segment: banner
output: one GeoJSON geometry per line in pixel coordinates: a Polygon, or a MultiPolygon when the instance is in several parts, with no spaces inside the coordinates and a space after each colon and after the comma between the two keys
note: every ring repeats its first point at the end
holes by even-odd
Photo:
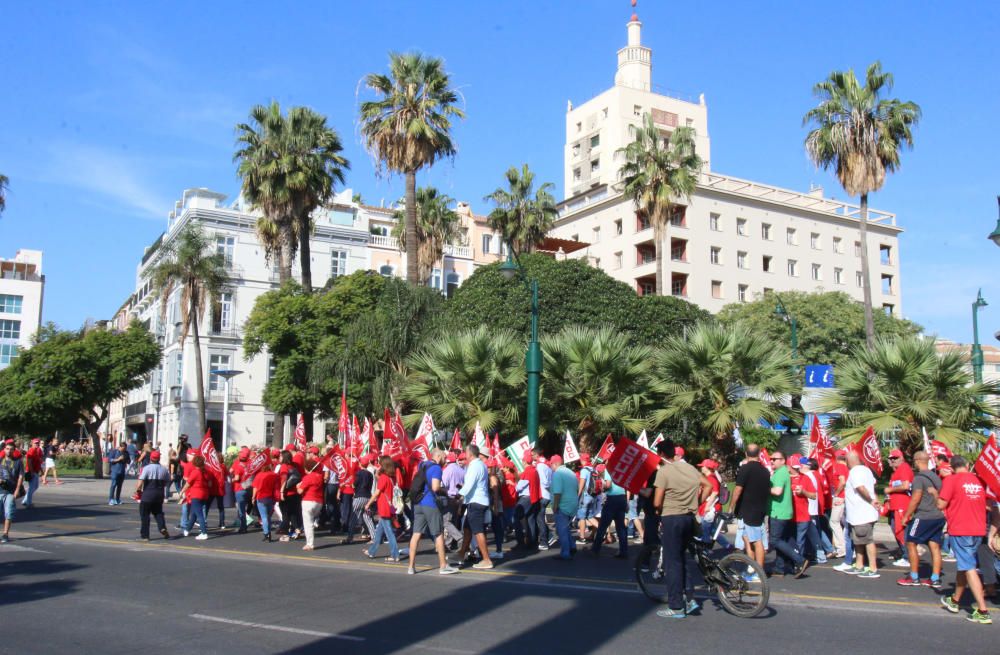
{"type": "Polygon", "coordinates": [[[265,467],[270,461],[269,453],[265,450],[258,453],[248,460],[244,466],[244,470],[242,476],[243,480],[248,480],[265,467]]]}
{"type": "Polygon", "coordinates": [[[834,464],[834,450],[822,426],[818,415],[814,415],[812,425],[810,432],[810,451],[807,457],[816,459],[821,469],[830,469],[834,464]]]}
{"type": "Polygon", "coordinates": [[[421,421],[420,426],[414,439],[414,447],[422,443],[428,448],[433,447],[435,428],[433,420],[429,413],[425,413],[421,421]]]}
{"type": "Polygon", "coordinates": [[[621,437],[607,465],[607,470],[610,476],[615,483],[633,493],[637,493],[646,486],[647,480],[656,470],[660,461],[660,457],[626,437],[621,437]]]}
{"type": "Polygon", "coordinates": [[[359,456],[363,450],[363,444],[361,441],[361,431],[359,428],[356,416],[352,416],[351,428],[348,434],[347,449],[352,456],[359,456]]]}
{"type": "Polygon", "coordinates": [[[996,434],[992,433],[989,439],[984,446],[973,467],[973,471],[996,496],[1000,496],[1000,448],[997,443],[996,434]]]}
{"type": "Polygon", "coordinates": [[[525,467],[524,458],[524,454],[532,450],[532,443],[528,437],[525,436],[510,445],[505,451],[507,455],[519,472],[523,471],[525,467]]]}
{"type": "Polygon", "coordinates": [[[769,454],[766,448],[761,447],[759,456],[758,460],[768,471],[773,473],[773,469],[769,454]]]}
{"type": "Polygon", "coordinates": [[[609,460],[615,449],[615,445],[611,434],[608,434],[597,455],[597,459],[607,462],[609,460]]]}
{"type": "Polygon", "coordinates": [[[338,442],[342,447],[345,441],[345,440],[349,433],[350,429],[349,417],[346,399],[346,393],[342,392],[340,412],[338,423],[338,442]]]}
{"type": "Polygon", "coordinates": [[[649,449],[655,452],[656,447],[660,442],[664,441],[664,435],[660,432],[655,439],[649,444],[649,449]]]}
{"type": "Polygon", "coordinates": [[[381,451],[381,455],[394,458],[402,455],[402,444],[395,435],[394,422],[389,409],[385,407],[383,422],[383,439],[381,451]]]}
{"type": "Polygon", "coordinates": [[[450,445],[450,450],[462,450],[461,440],[461,436],[460,429],[456,427],[450,445]]]}
{"type": "Polygon", "coordinates": [[[881,476],[883,469],[883,465],[880,448],[876,437],[873,428],[869,426],[860,441],[852,444],[848,448],[858,454],[862,462],[871,469],[876,476],[881,476]]]}
{"type": "Polygon", "coordinates": [[[212,475],[216,483],[219,495],[221,495],[225,488],[225,476],[223,463],[219,456],[212,439],[210,429],[208,429],[199,447],[200,454],[204,458],[206,467],[212,475]]]}
{"type": "Polygon", "coordinates": [[[948,446],[941,442],[933,439],[930,444],[931,454],[934,459],[939,456],[943,456],[949,459],[953,456],[952,452],[948,447],[948,446]]]}
{"type": "Polygon", "coordinates": [[[644,429],[635,442],[639,445],[647,449],[651,449],[648,443],[647,433],[644,429]]]}
{"type": "Polygon", "coordinates": [[[477,421],[474,432],[472,444],[477,446],[480,450],[480,452],[487,452],[489,447],[489,443],[479,422],[477,421]]]}
{"type": "Polygon", "coordinates": [[[307,443],[304,417],[303,413],[299,412],[297,418],[297,425],[294,432],[294,437],[295,449],[300,452],[305,452],[307,443]]]}
{"type": "Polygon", "coordinates": [[[565,439],[563,457],[564,464],[568,464],[580,460],[580,456],[571,434],[567,429],[565,439]]]}
{"type": "Polygon", "coordinates": [[[362,430],[360,437],[362,444],[362,448],[361,455],[368,454],[377,454],[379,449],[373,425],[368,417],[365,417],[362,430]]]}

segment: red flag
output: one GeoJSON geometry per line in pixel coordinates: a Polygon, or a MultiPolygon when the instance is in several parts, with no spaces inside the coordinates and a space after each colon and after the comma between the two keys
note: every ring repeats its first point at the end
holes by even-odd
{"type": "Polygon", "coordinates": [[[297,425],[294,434],[295,447],[297,451],[305,452],[307,447],[306,433],[304,417],[303,413],[299,412],[297,419],[297,425]]]}
{"type": "Polygon", "coordinates": [[[615,450],[615,445],[612,438],[612,436],[609,432],[604,442],[597,455],[597,458],[605,462],[607,462],[615,450]]]}
{"type": "Polygon", "coordinates": [[[773,472],[773,469],[769,454],[766,448],[761,447],[759,455],[758,460],[769,472],[773,472]]]}
{"type": "Polygon", "coordinates": [[[973,467],[973,471],[981,478],[989,490],[995,495],[1000,496],[1000,448],[997,443],[996,434],[992,433],[989,439],[984,446],[973,467]]]}
{"type": "Polygon", "coordinates": [[[248,460],[244,467],[243,478],[245,480],[250,478],[265,467],[270,461],[269,453],[265,451],[261,451],[248,460]]]}
{"type": "Polygon", "coordinates": [[[347,411],[346,393],[342,391],[340,414],[338,424],[339,439],[342,443],[344,438],[348,433],[350,428],[348,409],[347,411]]]}
{"type": "Polygon", "coordinates": [[[402,454],[402,446],[395,433],[395,428],[393,419],[389,409],[385,407],[383,422],[383,440],[381,454],[394,458],[402,454]]]}
{"type": "Polygon", "coordinates": [[[452,450],[462,450],[461,439],[461,434],[459,428],[456,428],[451,441],[450,448],[452,450]]]}
{"type": "Polygon", "coordinates": [[[619,441],[607,465],[607,469],[613,481],[633,493],[637,493],[644,488],[649,477],[655,472],[660,461],[660,457],[628,438],[622,437],[619,441]]]}
{"type": "Polygon", "coordinates": [[[934,439],[930,444],[932,457],[942,456],[942,455],[950,459],[953,455],[952,451],[943,443],[934,439]]]}
{"type": "Polygon", "coordinates": [[[499,433],[495,433],[493,437],[492,444],[492,448],[491,455],[494,457],[498,457],[502,451],[500,445],[498,434],[499,433]]]}
{"type": "Polygon", "coordinates": [[[401,447],[402,453],[404,456],[408,456],[412,448],[407,432],[404,426],[400,414],[396,411],[393,421],[393,428],[394,436],[398,441],[401,447]]]}
{"type": "Polygon", "coordinates": [[[814,415],[810,436],[811,449],[808,456],[816,460],[822,469],[827,469],[832,468],[834,461],[834,453],[833,448],[820,424],[820,420],[818,416],[814,415]]]}
{"type": "Polygon", "coordinates": [[[871,469],[876,476],[880,476],[883,470],[883,466],[880,448],[876,437],[873,428],[869,426],[860,441],[850,445],[849,448],[858,454],[862,462],[871,469]]]}
{"type": "Polygon", "coordinates": [[[225,470],[211,437],[211,431],[208,429],[199,447],[200,454],[204,458],[206,466],[214,478],[217,485],[218,495],[223,495],[225,479],[225,470]]]}

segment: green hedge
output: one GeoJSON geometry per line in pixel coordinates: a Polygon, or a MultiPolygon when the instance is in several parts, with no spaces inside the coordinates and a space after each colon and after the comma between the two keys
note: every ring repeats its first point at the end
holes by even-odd
{"type": "Polygon", "coordinates": [[[94,467],[94,462],[92,455],[71,454],[63,454],[59,456],[57,463],[58,468],[67,469],[76,469],[93,471],[94,467]]]}

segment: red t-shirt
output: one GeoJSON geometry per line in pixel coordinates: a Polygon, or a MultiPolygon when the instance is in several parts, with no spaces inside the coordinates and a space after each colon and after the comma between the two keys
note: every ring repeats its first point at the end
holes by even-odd
{"type": "Polygon", "coordinates": [[[516,485],[512,474],[505,472],[504,475],[504,480],[500,487],[502,504],[505,509],[515,507],[517,503],[516,485]]]}
{"type": "Polygon", "coordinates": [[[255,475],[252,484],[257,493],[257,500],[273,500],[278,497],[279,485],[279,479],[277,474],[268,469],[264,469],[255,475]]]}
{"type": "Polygon", "coordinates": [[[846,481],[849,471],[846,465],[838,462],[833,465],[830,471],[828,480],[832,491],[838,487],[840,483],[840,478],[843,477],[844,481],[844,487],[834,496],[837,498],[844,499],[845,495],[846,481]]]}
{"type": "Polygon", "coordinates": [[[43,454],[41,448],[33,445],[26,453],[26,467],[28,472],[38,474],[42,472],[43,454]]]}
{"type": "MultiPolygon", "coordinates": [[[[712,490],[716,495],[716,499],[714,510],[717,512],[721,510],[721,503],[718,502],[718,496],[720,489],[720,483],[715,474],[711,474],[707,476],[707,478],[712,486],[712,490]]],[[[698,515],[703,517],[706,512],[706,503],[702,502],[699,506],[698,511],[698,515]]]]}
{"type": "Polygon", "coordinates": [[[303,501],[322,503],[324,502],[324,484],[322,474],[317,471],[314,471],[304,476],[300,484],[302,491],[302,497],[303,501]]]}
{"type": "Polygon", "coordinates": [[[282,464],[279,468],[278,474],[280,479],[280,483],[279,489],[285,489],[284,494],[286,498],[292,496],[297,496],[298,493],[294,487],[290,488],[285,487],[289,474],[298,467],[294,464],[282,464]]]}
{"type": "Polygon", "coordinates": [[[797,523],[806,522],[810,521],[809,504],[809,499],[796,493],[800,488],[806,491],[816,491],[812,482],[804,473],[799,475],[791,477],[791,483],[794,512],[793,520],[797,523]]]}
{"type": "Polygon", "coordinates": [[[185,477],[186,482],[190,485],[187,494],[190,499],[198,499],[206,502],[210,496],[210,474],[192,465],[187,471],[185,477]]]}
{"type": "MultiPolygon", "coordinates": [[[[907,463],[903,462],[894,470],[890,479],[889,487],[893,489],[894,483],[901,482],[908,482],[912,484],[914,477],[912,469],[907,463]]],[[[909,505],[910,497],[910,492],[903,493],[889,493],[889,509],[895,511],[905,511],[909,505]]]]}
{"type": "Polygon", "coordinates": [[[817,485],[819,488],[817,492],[818,509],[820,514],[824,514],[827,509],[831,506],[831,491],[828,479],[823,470],[818,471],[813,471],[812,473],[816,480],[817,485]]]}
{"type": "Polygon", "coordinates": [[[244,473],[245,468],[244,463],[238,460],[230,467],[230,472],[233,482],[233,489],[234,493],[243,490],[242,478],[244,473]]]}
{"type": "Polygon", "coordinates": [[[948,533],[952,536],[986,536],[986,496],[984,484],[975,474],[968,472],[951,474],[943,479],[939,498],[949,502],[944,511],[948,526],[948,533]]]}
{"type": "Polygon", "coordinates": [[[394,486],[391,478],[387,475],[383,473],[379,473],[376,488],[379,493],[377,500],[377,510],[379,517],[388,519],[393,517],[395,513],[392,503],[393,489],[394,486]]]}
{"type": "Polygon", "coordinates": [[[540,480],[536,467],[532,464],[528,464],[522,473],[520,479],[528,481],[529,497],[532,504],[540,501],[541,497],[540,480]]]}

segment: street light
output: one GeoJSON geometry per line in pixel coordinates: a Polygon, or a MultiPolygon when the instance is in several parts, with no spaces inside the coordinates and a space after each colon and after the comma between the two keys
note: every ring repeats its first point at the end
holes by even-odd
{"type": "Polygon", "coordinates": [[[982,383],[983,379],[982,374],[984,358],[983,352],[979,341],[978,328],[978,310],[983,307],[987,307],[987,302],[983,299],[980,288],[977,298],[972,304],[973,331],[972,362],[975,383],[982,383]]]}
{"type": "Polygon", "coordinates": [[[798,339],[797,334],[797,320],[787,310],[778,294],[774,294],[777,301],[777,304],[774,313],[790,324],[791,332],[791,347],[793,360],[797,358],[798,339]]]}
{"type": "MultiPolygon", "coordinates": [[[[998,246],[1000,246],[1000,217],[998,217],[997,224],[994,230],[987,238],[991,240],[998,246]]],[[[998,206],[998,213],[1000,213],[1000,195],[997,196],[998,206]]]]}
{"type": "Polygon", "coordinates": [[[230,379],[242,373],[242,371],[237,370],[219,369],[209,371],[212,374],[223,378],[225,383],[224,392],[223,425],[221,442],[224,450],[229,446],[228,435],[229,401],[230,379]]]}
{"type": "Polygon", "coordinates": [[[154,426],[152,438],[152,445],[155,450],[158,446],[159,442],[158,437],[159,419],[159,415],[161,407],[162,391],[158,389],[158,390],[152,392],[152,396],[153,398],[155,411],[154,426]]]}
{"type": "Polygon", "coordinates": [[[514,261],[512,244],[508,241],[507,248],[507,260],[498,268],[504,277],[509,280],[517,276],[529,289],[531,293],[531,335],[525,360],[525,365],[527,376],[527,436],[533,445],[538,441],[539,416],[540,382],[543,365],[542,354],[538,338],[538,318],[539,314],[538,285],[537,280],[529,280],[520,265],[514,261]]]}

